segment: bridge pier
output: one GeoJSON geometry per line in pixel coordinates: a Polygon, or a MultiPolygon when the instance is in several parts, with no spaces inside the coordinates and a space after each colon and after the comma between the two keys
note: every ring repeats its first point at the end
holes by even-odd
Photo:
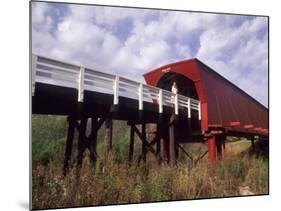
{"type": "Polygon", "coordinates": [[[162,131],[160,123],[159,122],[156,126],[156,138],[157,136],[156,143],[156,152],[157,156],[159,156],[161,147],[161,141],[160,143],[161,139],[161,135],[162,131]]]}
{"type": "Polygon", "coordinates": [[[88,118],[82,117],[80,121],[80,126],[78,130],[79,133],[78,138],[78,148],[77,163],[77,167],[80,168],[81,168],[82,165],[83,155],[86,145],[86,132],[87,122],[88,118]]]}
{"type": "Polygon", "coordinates": [[[176,164],[175,151],[175,131],[174,124],[175,126],[176,117],[173,113],[170,118],[169,125],[169,150],[170,158],[169,162],[171,166],[174,166],[176,164]]]}
{"type": "Polygon", "coordinates": [[[83,155],[86,149],[88,148],[90,153],[90,158],[93,165],[95,165],[95,164],[97,157],[96,147],[97,145],[97,139],[98,131],[105,120],[95,116],[91,118],[91,132],[89,136],[86,136],[87,123],[88,117],[82,117],[80,121],[79,133],[78,142],[78,147],[77,166],[79,168],[81,168],[83,159],[83,155]]]}
{"type": "Polygon", "coordinates": [[[144,123],[143,122],[141,127],[142,129],[142,158],[145,163],[146,161],[146,156],[147,152],[146,145],[147,140],[146,139],[146,124],[144,123]]]}
{"type": "Polygon", "coordinates": [[[208,139],[208,145],[209,159],[211,163],[211,164],[215,164],[216,160],[222,160],[226,153],[225,141],[226,137],[225,134],[222,134],[218,135],[212,135],[206,139],[208,139]]]}
{"type": "Polygon", "coordinates": [[[226,137],[225,135],[222,141],[223,157],[225,157],[227,154],[226,143],[225,145],[226,141],[226,137]]]}
{"type": "Polygon", "coordinates": [[[223,134],[220,136],[221,141],[220,145],[221,143],[221,147],[222,151],[221,149],[222,154],[222,158],[224,158],[225,157],[227,153],[225,152],[227,152],[226,149],[226,145],[225,144],[226,140],[226,136],[227,135],[223,134]]]}
{"type": "Polygon", "coordinates": [[[113,122],[111,118],[110,117],[105,120],[105,133],[104,137],[105,153],[105,158],[106,160],[108,156],[110,151],[112,150],[112,130],[113,122]]]}
{"type": "Polygon", "coordinates": [[[129,155],[128,160],[131,161],[133,160],[133,156],[134,142],[134,133],[136,133],[141,141],[142,141],[142,151],[141,155],[137,158],[138,164],[142,159],[145,163],[146,161],[147,147],[153,154],[157,153],[155,151],[150,145],[147,141],[146,138],[146,127],[145,123],[142,123],[141,126],[141,131],[139,131],[139,130],[134,123],[130,123],[131,125],[130,145],[129,148],[129,155]]]}
{"type": "Polygon", "coordinates": [[[97,158],[97,150],[96,152],[97,144],[97,140],[98,130],[99,130],[101,126],[104,121],[104,119],[102,120],[96,117],[92,117],[91,122],[91,133],[89,137],[88,136],[89,141],[88,146],[90,153],[90,157],[93,164],[94,165],[95,165],[97,158]],[[99,121],[101,121],[101,123],[99,126],[99,121]]]}
{"type": "Polygon", "coordinates": [[[158,161],[159,165],[162,160],[163,162],[163,154],[164,154],[169,157],[169,147],[165,148],[165,152],[166,153],[162,152],[163,147],[161,147],[161,141],[164,140],[166,144],[168,141],[168,147],[169,145],[169,140],[167,130],[164,130],[163,126],[161,126],[158,122],[157,127],[157,129],[155,135],[152,140],[147,140],[146,133],[147,133],[146,128],[146,123],[144,123],[144,122],[140,124],[141,128],[139,130],[135,123],[131,122],[128,122],[128,125],[130,125],[130,139],[129,143],[128,162],[130,163],[133,161],[135,136],[135,134],[137,135],[142,143],[141,153],[137,160],[138,164],[142,159],[145,163],[146,161],[146,156],[148,152],[150,152],[155,156],[158,161]],[[164,134],[161,133],[162,129],[164,133],[164,134]]]}
{"type": "Polygon", "coordinates": [[[68,124],[68,129],[66,142],[65,155],[63,171],[64,176],[65,176],[69,168],[69,163],[71,158],[72,152],[73,140],[75,129],[75,119],[73,117],[69,117],[67,118],[68,124]]]}
{"type": "Polygon", "coordinates": [[[163,130],[162,145],[163,145],[162,150],[161,156],[168,164],[170,160],[169,145],[169,131],[167,129],[169,128],[165,128],[164,132],[163,130]]]}
{"type": "Polygon", "coordinates": [[[166,133],[167,135],[167,133],[163,124],[163,122],[159,122],[157,125],[157,142],[156,151],[158,158],[158,164],[161,164],[161,162],[168,161],[169,157],[168,149],[169,143],[167,143],[168,141],[166,133]]]}
{"type": "Polygon", "coordinates": [[[222,144],[223,140],[223,136],[216,136],[216,145],[217,159],[220,160],[222,159],[223,153],[223,149],[222,145],[223,146],[222,144]]]}
{"type": "Polygon", "coordinates": [[[158,164],[160,164],[162,160],[161,157],[161,139],[162,137],[161,135],[162,131],[161,133],[162,129],[159,127],[161,127],[159,123],[157,124],[156,139],[156,155],[158,160],[158,164]]]}
{"type": "Polygon", "coordinates": [[[130,127],[130,139],[129,148],[129,152],[128,159],[129,163],[131,163],[133,159],[134,149],[134,137],[135,133],[134,126],[133,123],[130,127]]]}
{"type": "Polygon", "coordinates": [[[216,160],[216,140],[215,136],[211,135],[213,136],[208,137],[208,151],[209,159],[212,165],[214,165],[216,160]]]}
{"type": "Polygon", "coordinates": [[[68,171],[69,167],[69,163],[71,159],[73,145],[73,141],[75,129],[77,130],[78,134],[78,151],[76,164],[78,170],[81,168],[83,160],[83,155],[85,150],[88,148],[90,153],[91,162],[92,162],[94,166],[96,161],[97,156],[96,149],[97,141],[97,137],[98,131],[105,120],[103,118],[99,118],[95,116],[91,118],[91,132],[89,136],[86,135],[87,125],[89,117],[83,116],[80,119],[80,123],[79,123],[77,118],[73,116],[69,116],[68,119],[68,124],[69,124],[67,137],[66,142],[65,154],[63,170],[63,174],[66,175],[68,171]]]}
{"type": "MultiPolygon", "coordinates": [[[[112,149],[112,130],[113,122],[111,116],[109,118],[108,116],[105,120],[104,143],[104,163],[103,172],[105,171],[107,167],[107,163],[109,154],[112,149]]],[[[96,151],[96,146],[95,148],[95,153],[96,151]]],[[[97,132],[96,133],[97,135],[97,132]]],[[[97,143],[97,140],[96,141],[97,143]]]]}
{"type": "Polygon", "coordinates": [[[256,151],[255,141],[255,137],[251,138],[251,147],[252,153],[255,153],[256,151]]]}

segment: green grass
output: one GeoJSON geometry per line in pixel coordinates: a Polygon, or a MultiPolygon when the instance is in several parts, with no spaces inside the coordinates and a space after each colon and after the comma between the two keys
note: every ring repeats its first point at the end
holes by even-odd
{"type": "MultiPolygon", "coordinates": [[[[249,156],[245,153],[238,153],[247,149],[245,142],[232,142],[227,144],[228,155],[213,168],[209,164],[207,156],[196,165],[195,165],[181,153],[177,166],[173,168],[164,163],[158,166],[155,158],[148,153],[146,165],[142,162],[138,165],[129,165],[127,162],[129,138],[129,127],[123,121],[114,121],[113,142],[113,148],[105,167],[103,142],[104,132],[103,126],[98,135],[98,158],[95,170],[91,165],[88,153],[86,151],[79,179],[77,180],[75,168],[71,168],[69,173],[64,179],[62,172],[65,139],[67,128],[66,119],[62,117],[46,116],[33,116],[32,120],[33,126],[32,154],[33,158],[32,177],[33,208],[47,208],[113,204],[185,199],[213,197],[235,196],[249,194],[268,194],[268,164],[267,159],[263,157],[249,156]]],[[[195,156],[205,151],[207,146],[200,144],[187,144],[184,149],[195,156]]],[[[141,151],[141,143],[136,135],[134,157],[137,158],[141,151]]]]}
{"type": "Polygon", "coordinates": [[[34,115],[32,118],[32,162],[43,162],[45,163],[49,161],[50,157],[52,157],[57,153],[63,150],[64,148],[66,132],[67,131],[66,118],[59,116],[48,116],[34,115]]]}

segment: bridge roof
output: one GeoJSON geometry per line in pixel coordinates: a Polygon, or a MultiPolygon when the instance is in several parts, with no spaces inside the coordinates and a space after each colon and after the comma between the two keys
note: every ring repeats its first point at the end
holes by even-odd
{"type": "Polygon", "coordinates": [[[187,60],[165,65],[144,74],[144,78],[149,85],[157,86],[158,83],[162,76],[169,72],[174,72],[185,76],[193,81],[198,95],[201,102],[202,115],[201,128],[206,131],[216,128],[229,128],[233,131],[242,132],[253,134],[268,135],[268,121],[269,117],[268,113],[268,109],[244,91],[229,81],[199,60],[195,58],[193,59],[187,60]]]}

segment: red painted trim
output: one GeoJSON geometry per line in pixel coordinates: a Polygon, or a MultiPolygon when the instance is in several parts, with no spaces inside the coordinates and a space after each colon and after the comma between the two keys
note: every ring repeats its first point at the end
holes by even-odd
{"type": "Polygon", "coordinates": [[[261,129],[267,126],[267,121],[265,116],[269,111],[249,95],[230,82],[203,63],[196,59],[192,59],[190,60],[180,61],[157,68],[143,75],[147,84],[157,86],[158,82],[166,72],[173,72],[184,76],[192,80],[201,103],[201,130],[206,132],[210,130],[210,128],[215,128],[220,124],[226,127],[229,126],[236,130],[243,129],[245,133],[255,134],[259,134],[263,132],[261,129]],[[219,98],[219,111],[216,111],[215,107],[213,106],[214,96],[212,89],[216,90],[219,98]],[[230,107],[233,98],[238,101],[235,104],[233,109],[231,111],[230,107]],[[227,94],[229,99],[224,101],[223,96],[227,94]],[[239,104],[244,108],[239,110],[239,104]],[[228,121],[230,120],[238,120],[236,121],[228,121]],[[227,120],[227,125],[224,124],[227,120]],[[215,123],[213,124],[209,124],[207,123],[215,123]]]}
{"type": "Polygon", "coordinates": [[[268,129],[261,129],[262,132],[268,133],[268,129]]]}
{"type": "Polygon", "coordinates": [[[208,127],[211,128],[215,128],[222,127],[222,125],[220,124],[208,124],[208,127]]]}
{"type": "Polygon", "coordinates": [[[240,124],[241,123],[237,121],[235,122],[229,122],[229,126],[239,126],[240,124]]]}
{"type": "Polygon", "coordinates": [[[248,125],[244,125],[244,128],[249,129],[254,127],[255,126],[250,124],[248,125]]]}
{"type": "Polygon", "coordinates": [[[161,71],[169,68],[169,70],[171,66],[182,64],[189,63],[191,63],[197,60],[196,58],[193,58],[191,59],[180,61],[173,63],[167,64],[159,68],[154,69],[142,75],[144,76],[144,77],[153,73],[156,71],[162,70],[161,71]]]}
{"type": "Polygon", "coordinates": [[[209,159],[211,163],[211,164],[215,164],[216,158],[216,141],[215,136],[211,136],[208,140],[208,151],[209,159]]]}
{"type": "Polygon", "coordinates": [[[208,116],[207,103],[202,103],[201,101],[201,130],[203,131],[207,131],[208,129],[208,116]]]}

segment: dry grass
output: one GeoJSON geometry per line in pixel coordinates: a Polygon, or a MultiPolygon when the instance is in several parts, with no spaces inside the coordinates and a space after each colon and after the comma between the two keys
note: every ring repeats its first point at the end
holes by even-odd
{"type": "MultiPolygon", "coordinates": [[[[240,154],[250,146],[245,142],[234,142],[227,145],[228,153],[225,159],[217,163],[216,167],[212,168],[209,164],[207,157],[199,162],[195,165],[181,153],[176,167],[171,167],[164,163],[160,165],[157,164],[156,160],[152,155],[148,154],[146,164],[142,163],[139,165],[129,165],[126,161],[127,155],[129,134],[126,125],[122,123],[115,122],[113,138],[113,148],[105,167],[103,155],[103,130],[99,135],[99,141],[97,149],[99,157],[94,169],[89,159],[89,155],[86,153],[80,173],[80,177],[78,180],[76,168],[72,167],[69,173],[66,177],[62,177],[62,170],[64,151],[63,143],[66,127],[61,124],[66,120],[60,118],[54,119],[50,117],[50,122],[47,124],[40,117],[33,119],[35,127],[33,131],[32,205],[34,209],[68,207],[129,203],[170,200],[191,199],[219,197],[259,194],[268,194],[268,164],[267,159],[263,157],[249,156],[245,153],[240,154]],[[40,152],[44,149],[44,153],[40,152]]],[[[191,144],[184,147],[192,155],[198,155],[206,150],[206,146],[198,144],[191,144]]],[[[135,159],[139,156],[141,144],[139,140],[136,140],[135,155],[135,159]]],[[[72,163],[74,167],[75,160],[73,158],[72,163]]]]}
{"type": "Polygon", "coordinates": [[[171,200],[233,196],[253,194],[268,194],[268,170],[267,162],[261,159],[247,156],[241,157],[233,155],[229,155],[226,159],[218,163],[214,171],[206,160],[198,163],[195,167],[189,168],[183,163],[179,163],[176,167],[172,168],[165,164],[157,166],[151,157],[147,164],[131,165],[125,162],[119,163],[112,153],[105,168],[101,159],[97,163],[96,168],[92,168],[87,154],[81,170],[80,179],[77,179],[76,173],[76,169],[72,168],[67,176],[63,179],[61,168],[62,160],[55,158],[49,162],[46,166],[39,164],[33,168],[33,208],[70,207],[77,206],[98,205],[141,202],[171,200]]]}

